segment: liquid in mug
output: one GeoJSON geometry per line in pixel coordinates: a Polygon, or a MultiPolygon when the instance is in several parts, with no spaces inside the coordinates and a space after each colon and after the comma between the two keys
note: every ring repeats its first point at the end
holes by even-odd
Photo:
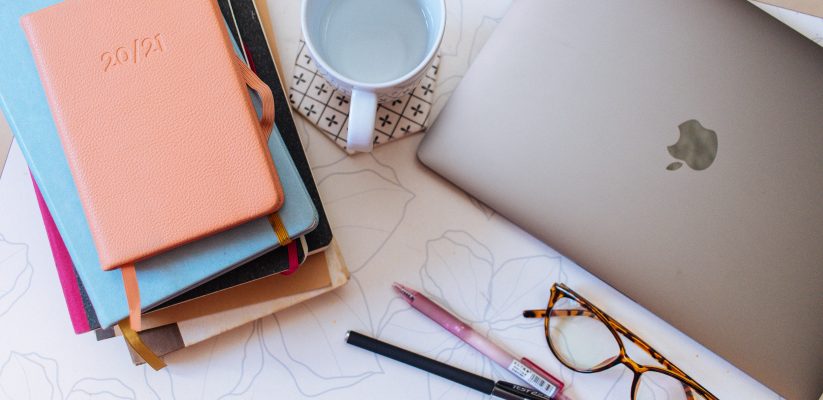
{"type": "Polygon", "coordinates": [[[426,55],[429,40],[428,27],[430,19],[417,0],[343,0],[332,1],[323,17],[319,43],[322,52],[331,68],[347,78],[364,83],[377,83],[390,81],[401,77],[411,71],[423,61],[426,55]]]}

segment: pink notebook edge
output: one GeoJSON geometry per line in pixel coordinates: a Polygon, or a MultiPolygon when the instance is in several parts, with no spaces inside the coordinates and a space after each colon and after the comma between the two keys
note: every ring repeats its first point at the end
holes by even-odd
{"type": "Polygon", "coordinates": [[[79,284],[75,275],[73,262],[59,232],[36,182],[32,176],[31,178],[38,204],[52,253],[64,298],[75,334],[81,334],[91,331],[80,292],[79,284]]]}

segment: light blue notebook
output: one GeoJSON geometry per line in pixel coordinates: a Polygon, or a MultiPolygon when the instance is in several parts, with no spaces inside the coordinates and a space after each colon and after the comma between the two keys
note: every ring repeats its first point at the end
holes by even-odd
{"type": "MultiPolygon", "coordinates": [[[[108,327],[129,316],[121,274],[117,271],[102,271],[92,238],[47,102],[28,44],[19,23],[21,16],[59,2],[55,0],[0,0],[0,35],[3,39],[3,45],[0,49],[0,105],[35,178],[97,313],[101,326],[108,327]]],[[[263,218],[163,254],[137,264],[137,274],[140,290],[142,308],[147,309],[277,247],[279,243],[270,223],[263,218]]],[[[285,194],[285,202],[279,214],[291,238],[300,236],[314,228],[318,219],[317,212],[276,127],[268,143],[285,194]]]]}

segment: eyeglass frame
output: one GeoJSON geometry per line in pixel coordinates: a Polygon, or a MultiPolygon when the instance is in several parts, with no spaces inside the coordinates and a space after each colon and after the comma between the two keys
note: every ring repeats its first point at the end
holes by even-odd
{"type": "Polygon", "coordinates": [[[688,399],[694,399],[694,395],[689,391],[694,390],[707,400],[719,400],[714,395],[676,366],[648,344],[620,323],[563,283],[555,283],[552,287],[548,304],[545,310],[525,310],[522,315],[527,318],[543,318],[546,341],[552,353],[566,367],[581,373],[598,373],[622,363],[634,373],[631,390],[631,398],[636,399],[640,377],[643,373],[651,371],[659,373],[680,381],[688,399]],[[553,346],[550,336],[550,328],[549,321],[554,306],[563,296],[579,303],[583,310],[554,310],[554,312],[563,311],[569,311],[568,316],[581,315],[591,317],[591,315],[585,315],[585,310],[593,313],[596,318],[607,327],[615,339],[619,347],[619,354],[610,361],[597,366],[589,370],[582,370],[568,364],[553,346]],[[663,368],[639,364],[628,355],[620,334],[642,349],[666,368],[663,368]]]}

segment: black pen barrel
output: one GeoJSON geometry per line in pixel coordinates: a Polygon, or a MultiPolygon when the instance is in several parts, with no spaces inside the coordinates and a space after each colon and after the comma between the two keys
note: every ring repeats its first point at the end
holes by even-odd
{"type": "Polygon", "coordinates": [[[411,352],[373,338],[361,334],[353,331],[348,331],[346,339],[347,343],[412,366],[487,394],[491,394],[495,386],[495,382],[489,379],[484,378],[437,361],[411,352]]]}

